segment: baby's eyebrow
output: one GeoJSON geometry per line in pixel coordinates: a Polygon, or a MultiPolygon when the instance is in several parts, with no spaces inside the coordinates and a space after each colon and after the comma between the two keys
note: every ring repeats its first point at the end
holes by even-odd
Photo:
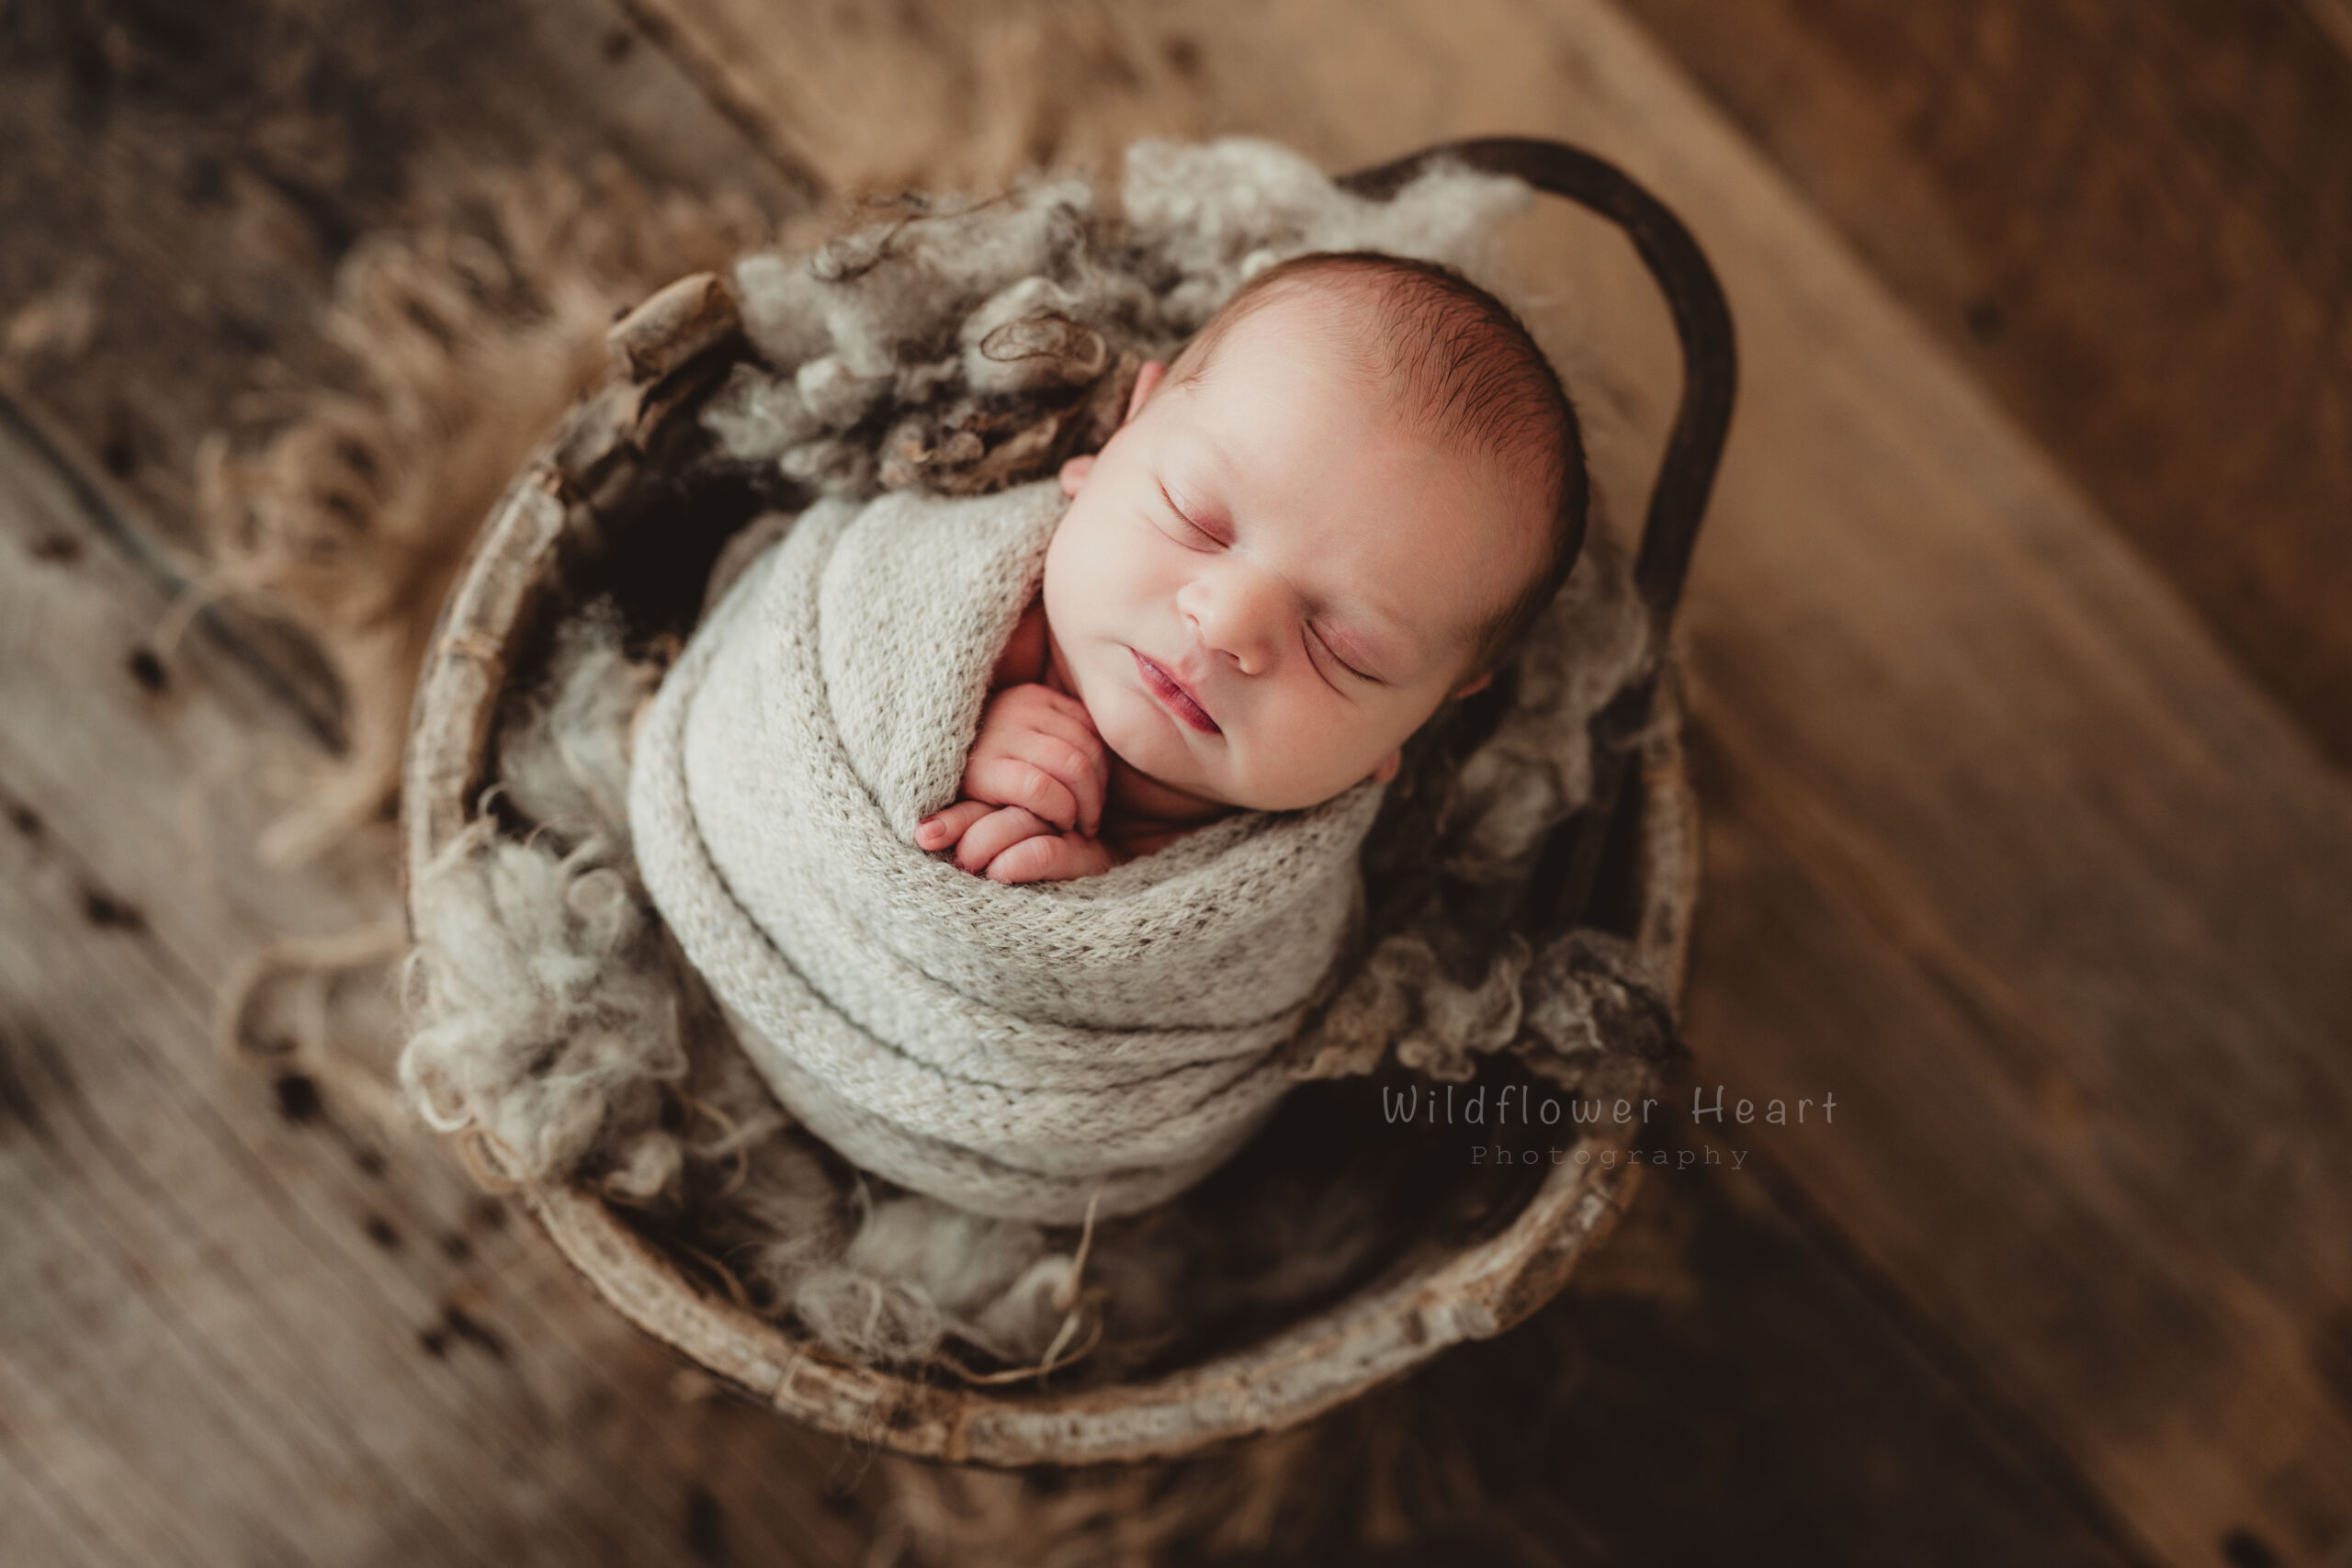
{"type": "Polygon", "coordinates": [[[1231,472],[1235,466],[1231,457],[1213,431],[1196,426],[1185,432],[1192,437],[1191,444],[1206,454],[1210,462],[1222,472],[1231,472]]]}
{"type": "Polygon", "coordinates": [[[1239,470],[1230,455],[1210,431],[1189,428],[1180,433],[1173,446],[1173,456],[1163,459],[1162,468],[1172,466],[1181,469],[1206,470],[1206,476],[1219,480],[1228,479],[1239,470]]]}

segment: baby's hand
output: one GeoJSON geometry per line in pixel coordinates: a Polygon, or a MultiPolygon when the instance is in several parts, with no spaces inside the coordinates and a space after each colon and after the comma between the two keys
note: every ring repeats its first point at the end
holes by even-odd
{"type": "MultiPolygon", "coordinates": [[[[1005,688],[989,698],[958,792],[965,801],[1023,808],[1059,829],[1093,837],[1098,833],[1108,781],[1108,754],[1082,704],[1041,683],[1029,682],[1005,688]]],[[[945,847],[925,841],[926,849],[945,847]]]]}
{"type": "Polygon", "coordinates": [[[1065,831],[1023,807],[967,799],[925,820],[918,829],[917,842],[922,849],[935,851],[955,845],[959,867],[1003,884],[1066,880],[1098,874],[1113,868],[1113,853],[1099,840],[1073,831],[1065,831]]]}
{"type": "Polygon", "coordinates": [[[1108,780],[1108,756],[1081,703],[1042,684],[1031,682],[1006,687],[989,699],[960,785],[962,800],[918,825],[916,843],[928,852],[955,848],[958,865],[1007,883],[1072,879],[1109,870],[1114,859],[1097,839],[1108,780]]]}

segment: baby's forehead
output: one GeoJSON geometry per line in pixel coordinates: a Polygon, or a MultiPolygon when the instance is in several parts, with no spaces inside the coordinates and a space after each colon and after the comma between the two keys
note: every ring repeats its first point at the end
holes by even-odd
{"type": "Polygon", "coordinates": [[[1205,379],[1209,371],[1225,367],[1227,348],[1238,344],[1260,346],[1277,344],[1285,350],[1363,360],[1367,368],[1389,368],[1378,364],[1381,338],[1376,304],[1363,288],[1338,278],[1310,275],[1284,279],[1233,308],[1230,321],[1213,321],[1205,333],[1215,341],[1201,371],[1205,379]]]}
{"type": "Polygon", "coordinates": [[[1310,272],[1283,278],[1204,333],[1214,337],[1202,360],[1184,378],[1212,391],[1220,375],[1275,375],[1301,357],[1335,376],[1311,382],[1301,392],[1337,400],[1350,387],[1380,392],[1375,418],[1480,458],[1523,455],[1529,419],[1500,411],[1539,396],[1522,347],[1448,304],[1410,290],[1385,289],[1356,273],[1310,272]]]}
{"type": "Polygon", "coordinates": [[[1195,394],[1211,400],[1248,382],[1280,381],[1283,395],[1344,410],[1389,441],[1402,441],[1446,452],[1504,478],[1509,489],[1545,485],[1548,478],[1521,422],[1483,418],[1464,393],[1513,378],[1509,351],[1472,339],[1426,342],[1386,321],[1378,301],[1346,279],[1312,275],[1283,282],[1267,299],[1227,325],[1203,361],[1182,377],[1195,394]]]}

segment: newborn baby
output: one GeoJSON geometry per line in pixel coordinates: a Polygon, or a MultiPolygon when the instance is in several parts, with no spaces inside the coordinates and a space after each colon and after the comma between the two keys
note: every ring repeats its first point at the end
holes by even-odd
{"type": "Polygon", "coordinates": [[[1046,558],[1042,589],[1000,660],[956,804],[920,823],[914,841],[999,883],[1061,880],[1097,874],[1234,811],[1306,808],[1398,769],[1401,745],[1444,703],[1482,688],[1566,576],[1582,543],[1587,484],[1577,423],[1555,373],[1509,308],[1445,267],[1371,254],[1317,254],[1285,262],[1254,276],[1167,366],[1144,366],[1121,427],[1098,456],[1074,458],[1060,472],[1068,504],[1046,558]]]}
{"type": "Polygon", "coordinates": [[[1102,452],[1046,482],[953,498],[906,490],[811,505],[720,599],[668,671],[639,729],[629,773],[631,842],[648,895],[785,1108],[856,1167],[977,1213],[1052,1225],[1143,1211],[1194,1183],[1252,1137],[1295,1082],[1288,1050],[1341,973],[1366,904],[1361,854],[1405,742],[1448,699],[1479,687],[1555,591],[1580,545],[1585,490],[1573,416],[1550,368],[1507,309],[1442,268],[1372,255],[1319,255],[1266,271],[1209,321],[1168,368],[1146,367],[1102,452]]]}

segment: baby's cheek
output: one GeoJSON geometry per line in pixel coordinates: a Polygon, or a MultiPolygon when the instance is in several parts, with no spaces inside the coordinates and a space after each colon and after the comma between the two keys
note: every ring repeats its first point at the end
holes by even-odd
{"type": "Polygon", "coordinates": [[[1130,766],[1155,776],[1161,776],[1170,762],[1164,730],[1154,713],[1144,708],[1145,700],[1122,689],[1107,687],[1097,692],[1088,703],[1089,713],[1105,746],[1130,766]]]}
{"type": "Polygon", "coordinates": [[[1045,565],[1042,593],[1048,624],[1055,637],[1067,644],[1088,636],[1099,613],[1100,593],[1093,588],[1088,546],[1066,523],[1050,545],[1045,565]]]}
{"type": "Polygon", "coordinates": [[[1102,619],[1105,612],[1121,615],[1156,591],[1150,540],[1136,528],[1114,526],[1113,519],[1090,513],[1066,518],[1049,550],[1046,564],[1048,584],[1059,583],[1062,597],[1076,613],[1102,619]]]}
{"type": "Polygon", "coordinates": [[[1335,715],[1306,705],[1272,717],[1271,722],[1252,726],[1234,756],[1238,784],[1262,809],[1297,809],[1320,804],[1350,789],[1379,760],[1371,751],[1377,739],[1376,728],[1363,714],[1335,715]]]}

